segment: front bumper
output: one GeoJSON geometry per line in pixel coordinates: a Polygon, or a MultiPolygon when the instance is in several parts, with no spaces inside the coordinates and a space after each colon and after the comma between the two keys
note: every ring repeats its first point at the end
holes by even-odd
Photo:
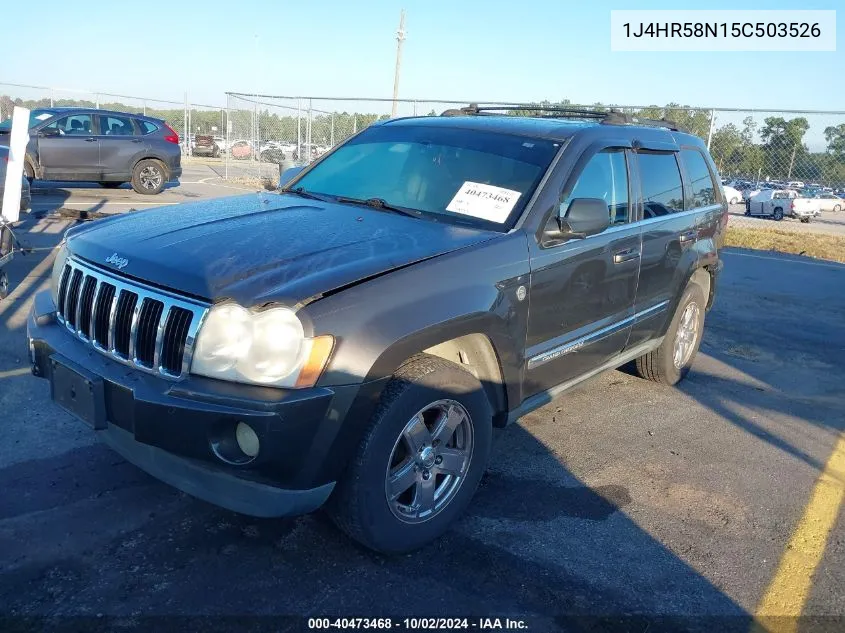
{"type": "Polygon", "coordinates": [[[358,427],[357,420],[369,414],[374,383],[341,387],[287,390],[241,385],[192,376],[179,383],[133,370],[102,355],[55,320],[55,308],[48,292],[37,294],[26,325],[33,373],[50,381],[54,391],[61,382],[54,375],[58,363],[94,380],[102,394],[103,423],[93,430],[100,439],[132,463],[165,482],[189,494],[236,512],[265,517],[304,514],[321,506],[333,491],[334,483],[358,439],[346,427],[358,427]],[[233,460],[234,430],[240,421],[250,425],[260,440],[260,451],[253,459],[233,460]]]}

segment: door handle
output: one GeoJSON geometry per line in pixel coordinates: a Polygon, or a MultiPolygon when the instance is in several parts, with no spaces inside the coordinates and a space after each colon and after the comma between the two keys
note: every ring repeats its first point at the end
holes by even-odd
{"type": "Polygon", "coordinates": [[[85,141],[88,142],[94,142],[97,140],[94,138],[86,138],[85,141]]]}
{"type": "Polygon", "coordinates": [[[694,231],[689,231],[684,233],[680,235],[679,240],[682,243],[693,241],[697,238],[697,231],[693,230],[694,231]]]}
{"type": "Polygon", "coordinates": [[[141,139],[132,139],[131,142],[134,143],[140,143],[142,142],[141,139]]]}
{"type": "Polygon", "coordinates": [[[613,259],[614,263],[618,264],[634,260],[640,258],[640,251],[636,249],[633,248],[621,251],[614,254],[613,259]]]}

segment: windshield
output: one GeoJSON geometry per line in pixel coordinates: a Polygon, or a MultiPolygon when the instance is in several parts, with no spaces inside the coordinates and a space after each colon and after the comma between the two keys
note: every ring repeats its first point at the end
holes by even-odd
{"type": "MultiPolygon", "coordinates": [[[[30,111],[29,129],[33,127],[42,121],[53,117],[56,113],[51,111],[47,111],[40,109],[30,111]]],[[[3,130],[7,131],[11,129],[12,119],[10,118],[0,123],[0,130],[3,130]]]]}
{"type": "Polygon", "coordinates": [[[558,142],[492,132],[422,125],[386,125],[368,128],[316,165],[293,184],[293,189],[301,188],[310,193],[363,200],[379,199],[388,205],[417,211],[429,219],[466,224],[497,230],[507,230],[522,211],[560,146],[558,142]]]}

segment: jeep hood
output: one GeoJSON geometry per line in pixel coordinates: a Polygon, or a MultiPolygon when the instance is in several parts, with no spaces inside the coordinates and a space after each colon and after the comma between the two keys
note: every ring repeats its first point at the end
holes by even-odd
{"type": "Polygon", "coordinates": [[[97,221],[68,233],[69,253],[111,271],[169,289],[212,301],[228,298],[247,306],[277,301],[291,305],[311,300],[325,293],[390,270],[494,238],[498,233],[408,217],[355,205],[325,203],[287,194],[261,193],[169,206],[97,221]]]}

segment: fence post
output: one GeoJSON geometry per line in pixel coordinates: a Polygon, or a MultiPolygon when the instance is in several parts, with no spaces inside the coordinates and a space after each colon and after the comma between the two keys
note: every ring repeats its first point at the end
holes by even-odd
{"type": "Polygon", "coordinates": [[[95,105],[96,109],[99,109],[100,105],[99,101],[100,101],[99,97],[100,97],[99,93],[95,93],[95,105]]]}
{"type": "Polygon", "coordinates": [[[302,160],[301,142],[301,98],[297,98],[297,160],[300,161],[302,160]]]}
{"type": "Polygon", "coordinates": [[[145,117],[146,115],[146,100],[143,100],[143,113],[145,117]]]}
{"type": "Polygon", "coordinates": [[[707,147],[709,153],[710,150],[711,142],[714,129],[715,115],[715,110],[711,110],[710,115],[710,124],[707,142],[707,147]]]}
{"type": "MultiPolygon", "coordinates": [[[[230,133],[229,129],[231,120],[229,114],[231,95],[227,95],[226,114],[226,125],[223,132],[225,135],[225,145],[226,145],[224,154],[225,156],[225,180],[229,180],[229,171],[228,173],[231,147],[230,133]]],[[[222,122],[222,110],[221,112],[221,120],[222,122]]]]}
{"type": "Polygon", "coordinates": [[[50,90],[50,106],[51,108],[54,107],[54,92],[52,88],[50,90]]]}
{"type": "Polygon", "coordinates": [[[357,114],[353,114],[353,134],[357,133],[357,114]]]}
{"type": "Polygon", "coordinates": [[[258,178],[261,179],[261,149],[259,115],[256,102],[254,105],[255,131],[255,148],[256,154],[255,159],[258,163],[258,178]]]}
{"type": "Polygon", "coordinates": [[[417,116],[417,102],[415,99],[413,102],[413,115],[416,116],[417,116]]]}
{"type": "Polygon", "coordinates": [[[335,117],[334,112],[332,112],[331,117],[330,139],[330,147],[333,147],[335,143],[334,134],[334,129],[335,117]]]}
{"type": "Polygon", "coordinates": [[[308,161],[310,162],[312,155],[312,118],[313,114],[312,109],[312,99],[309,97],[308,111],[307,132],[306,141],[308,156],[308,161]]]}
{"type": "Polygon", "coordinates": [[[188,112],[187,91],[184,94],[183,127],[184,137],[183,144],[184,142],[184,152],[187,156],[189,152],[190,143],[189,139],[188,118],[188,112]]]}

